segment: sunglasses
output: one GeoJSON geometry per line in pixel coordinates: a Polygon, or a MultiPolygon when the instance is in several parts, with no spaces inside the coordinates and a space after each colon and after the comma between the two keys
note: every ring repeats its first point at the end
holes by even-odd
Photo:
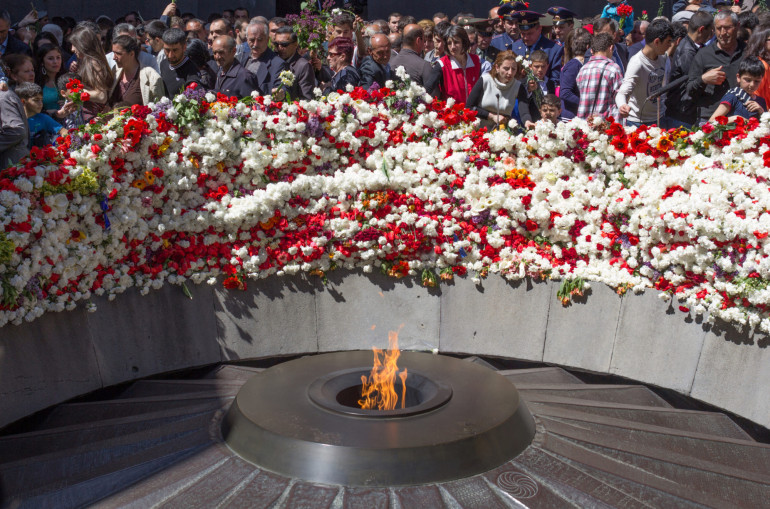
{"type": "Polygon", "coordinates": [[[275,45],[279,47],[285,48],[295,43],[293,42],[289,41],[291,42],[275,42],[275,45]]]}
{"type": "Polygon", "coordinates": [[[326,53],[331,57],[334,57],[342,55],[341,53],[333,52],[329,51],[331,52],[326,53]]]}

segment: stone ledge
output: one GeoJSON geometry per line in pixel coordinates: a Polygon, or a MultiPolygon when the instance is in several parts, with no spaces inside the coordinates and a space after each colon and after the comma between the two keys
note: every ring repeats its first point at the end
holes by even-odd
{"type": "Polygon", "coordinates": [[[429,290],[413,280],[396,280],[379,275],[340,271],[330,274],[328,284],[301,276],[249,281],[246,292],[224,290],[220,287],[189,285],[194,298],[190,301],[179,287],[171,285],[143,297],[135,290],[118,296],[114,303],[96,299],[97,313],[88,315],[84,310],[47,315],[29,324],[3,327],[0,342],[0,426],[95,389],[138,378],[225,361],[387,346],[387,331],[400,329],[400,346],[405,349],[509,357],[616,375],[678,391],[770,428],[770,403],[760,388],[770,384],[768,339],[698,323],[657,298],[657,292],[619,297],[608,287],[595,282],[588,296],[562,308],[556,297],[559,283],[523,281],[512,283],[494,275],[477,285],[465,277],[429,290]]]}

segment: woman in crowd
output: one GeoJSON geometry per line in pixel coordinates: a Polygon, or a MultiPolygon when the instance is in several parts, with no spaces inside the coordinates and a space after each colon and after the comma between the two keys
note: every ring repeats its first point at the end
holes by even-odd
{"type": "Polygon", "coordinates": [[[434,64],[442,57],[446,54],[446,41],[444,32],[451,26],[448,22],[443,21],[434,26],[433,35],[432,39],[433,43],[433,49],[429,51],[426,50],[425,60],[433,64],[434,64]]]}
{"type": "Polygon", "coordinates": [[[138,54],[141,49],[136,39],[127,35],[122,35],[113,39],[112,49],[116,65],[115,73],[115,81],[110,99],[111,104],[118,107],[129,107],[137,104],[144,105],[158,101],[164,96],[164,86],[160,75],[151,67],[142,67],[138,60],[138,54]]]}
{"type": "Polygon", "coordinates": [[[510,119],[516,100],[519,99],[519,114],[523,122],[531,120],[527,90],[516,78],[520,68],[516,60],[516,55],[510,50],[499,52],[490,72],[482,75],[471,91],[467,103],[468,107],[475,110],[481,120],[481,126],[491,128],[501,125],[506,125],[510,119]]]}
{"type": "Polygon", "coordinates": [[[748,41],[746,49],[744,53],[744,58],[750,56],[754,56],[760,59],[764,65],[765,73],[763,78],[756,92],[757,95],[765,99],[766,103],[770,105],[770,29],[763,29],[754,31],[748,41]]]}
{"type": "Polygon", "coordinates": [[[344,91],[347,85],[358,86],[360,79],[360,75],[358,71],[352,64],[353,53],[355,46],[352,40],[348,38],[338,37],[329,42],[327,55],[330,69],[333,73],[331,80],[327,83],[324,89],[324,96],[340,89],[344,91]]]}
{"type": "Polygon", "coordinates": [[[433,82],[437,84],[438,89],[441,99],[445,100],[451,97],[460,103],[467,103],[470,92],[476,84],[481,74],[481,64],[480,59],[477,55],[469,53],[470,41],[466,31],[462,26],[452,25],[444,33],[447,54],[440,58],[434,68],[435,75],[433,82]]]}
{"type": "Polygon", "coordinates": [[[56,84],[58,78],[62,73],[63,69],[62,54],[61,49],[57,46],[49,44],[41,44],[35,54],[37,64],[35,76],[35,82],[42,88],[43,98],[43,111],[55,119],[59,119],[66,115],[66,112],[60,111],[60,103],[62,99],[56,84]]]}
{"type": "Polygon", "coordinates": [[[29,56],[24,54],[11,54],[3,57],[3,61],[7,70],[10,85],[13,87],[17,84],[23,82],[34,83],[35,79],[35,68],[33,59],[29,56]]]}
{"type": "Polygon", "coordinates": [[[592,35],[586,30],[582,28],[571,31],[568,35],[565,41],[565,62],[561,72],[561,80],[559,94],[564,105],[564,109],[576,115],[578,110],[579,102],[579,89],[576,82],[577,76],[585,61],[585,55],[590,46],[592,35]],[[568,53],[567,48],[570,48],[569,54],[570,58],[567,57],[568,53]]]}
{"type": "Polygon", "coordinates": [[[107,111],[109,107],[109,95],[115,80],[113,74],[108,65],[98,33],[84,26],[75,28],[70,36],[70,40],[77,60],[77,72],[86,92],[90,95],[89,101],[84,102],[82,109],[83,121],[87,122],[98,115],[107,111]]]}
{"type": "Polygon", "coordinates": [[[424,52],[426,55],[434,49],[434,44],[433,37],[435,26],[432,20],[424,19],[416,23],[423,28],[424,34],[424,40],[425,44],[424,48],[424,52]]]}

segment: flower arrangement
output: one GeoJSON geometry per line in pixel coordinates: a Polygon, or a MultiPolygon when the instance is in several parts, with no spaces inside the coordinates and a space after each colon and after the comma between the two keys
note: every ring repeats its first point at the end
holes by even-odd
{"type": "Polygon", "coordinates": [[[260,96],[242,100],[193,91],[148,107],[138,106],[66,137],[58,147],[35,148],[19,165],[0,171],[0,325],[33,320],[47,312],[71,309],[97,295],[112,299],[133,286],[145,293],[167,284],[207,283],[238,290],[254,279],[302,273],[323,278],[335,268],[378,270],[393,277],[412,277],[428,287],[461,275],[480,279],[493,272],[509,279],[536,278],[563,281],[558,297],[565,304],[598,281],[623,292],[655,288],[665,298],[679,300],[679,310],[770,331],[770,136],[767,120],[729,123],[724,118],[696,132],[642,127],[633,131],[616,123],[593,125],[579,119],[555,126],[541,122],[528,133],[477,130],[474,113],[451,101],[432,100],[415,84],[395,91],[390,83],[376,91],[353,89],[311,101],[279,102],[260,96]]]}
{"type": "Polygon", "coordinates": [[[299,14],[290,14],[285,17],[297,35],[299,47],[304,48],[319,56],[323,55],[325,51],[324,44],[327,38],[327,28],[332,16],[341,11],[341,9],[335,7],[335,0],[326,0],[314,2],[307,0],[300,4],[301,10],[299,14]]]}
{"type": "Polygon", "coordinates": [[[82,106],[83,103],[90,100],[90,94],[84,91],[84,87],[78,79],[73,78],[68,81],[65,86],[66,90],[65,98],[78,106],[82,106]]]}
{"type": "Polygon", "coordinates": [[[620,19],[619,24],[619,28],[623,29],[626,19],[633,14],[633,9],[630,5],[625,3],[621,3],[621,4],[617,6],[616,11],[617,17],[618,15],[620,19]]]}

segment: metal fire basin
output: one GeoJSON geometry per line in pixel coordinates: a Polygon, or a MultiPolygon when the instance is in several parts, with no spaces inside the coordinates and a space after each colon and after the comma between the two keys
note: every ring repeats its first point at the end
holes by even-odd
{"type": "Polygon", "coordinates": [[[322,483],[356,486],[388,486],[413,485],[448,481],[472,476],[493,469],[521,453],[531,442],[535,433],[534,420],[513,384],[503,376],[483,366],[450,357],[426,353],[402,352],[398,368],[408,370],[406,408],[389,411],[364,410],[350,406],[360,393],[361,377],[371,371],[373,355],[371,351],[351,351],[311,356],[280,364],[255,375],[241,388],[223,421],[222,432],[227,445],[241,457],[265,469],[284,475],[322,483]]]}

